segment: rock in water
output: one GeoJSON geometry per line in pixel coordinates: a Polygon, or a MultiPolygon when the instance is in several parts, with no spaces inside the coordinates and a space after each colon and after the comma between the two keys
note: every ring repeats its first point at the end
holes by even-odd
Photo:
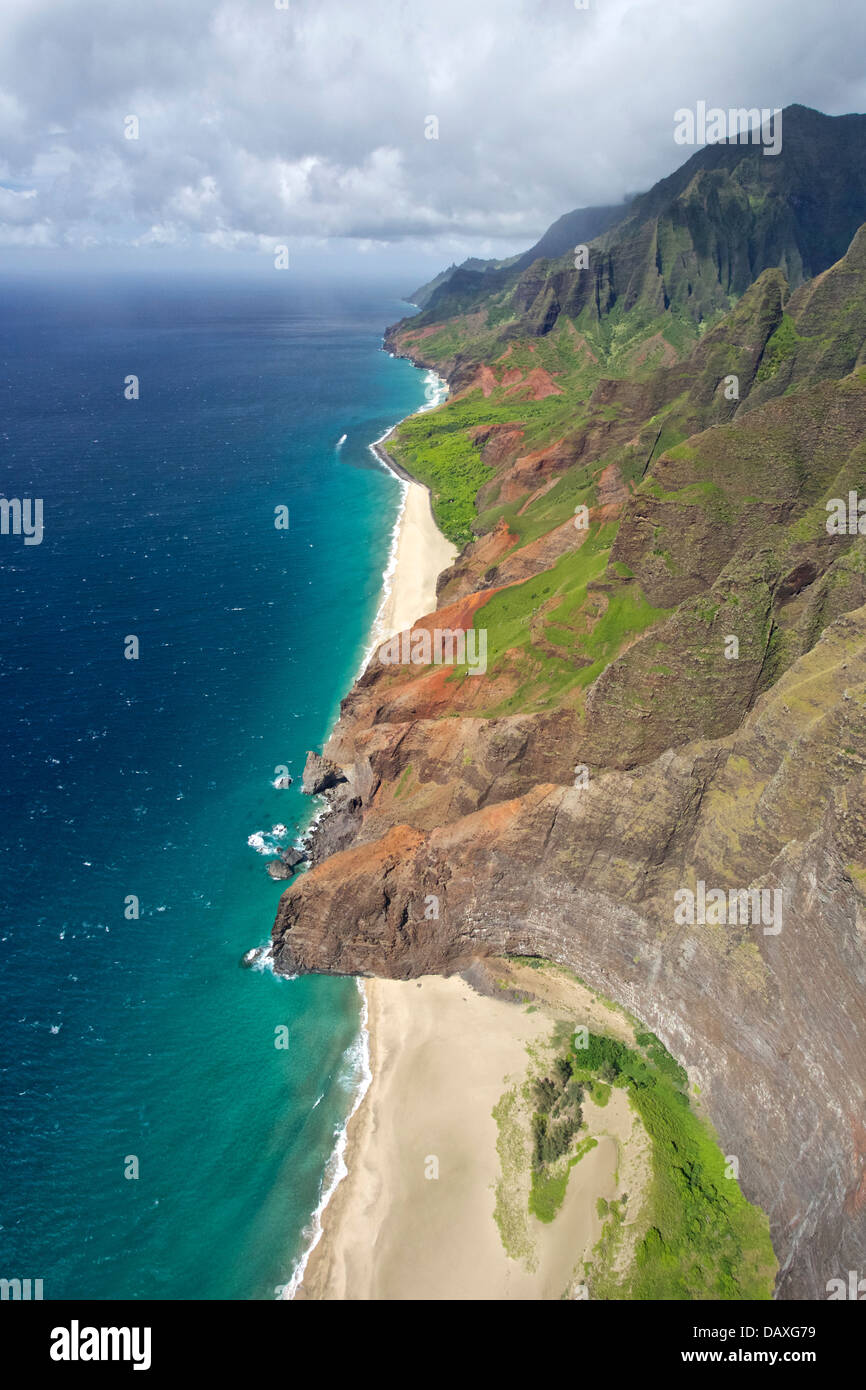
{"type": "Polygon", "coordinates": [[[289,847],[275,860],[271,860],[267,866],[267,870],[271,877],[277,880],[289,879],[300,864],[307,861],[308,857],[306,852],[298,850],[294,847],[289,847]]]}

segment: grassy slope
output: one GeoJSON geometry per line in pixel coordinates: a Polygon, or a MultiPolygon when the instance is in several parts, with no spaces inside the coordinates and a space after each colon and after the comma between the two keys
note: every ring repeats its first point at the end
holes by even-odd
{"type": "MultiPolygon", "coordinates": [[[[715,327],[698,329],[675,309],[659,316],[641,305],[581,323],[560,317],[552,333],[530,340],[512,340],[506,351],[490,334],[503,305],[496,300],[423,340],[427,355],[496,351],[486,397],[478,387],[399,427],[394,452],[411,472],[430,485],[439,526],[459,545],[505,522],[512,538],[511,552],[538,540],[568,520],[578,505],[596,506],[600,473],[610,464],[636,493],[658,503],[652,546],[638,565],[616,542],[618,522],[594,522],[583,548],[552,561],[532,578],[493,595],[476,613],[475,625],[488,631],[490,676],[507,678],[476,713],[492,716],[544,709],[563,702],[581,711],[583,691],[639,636],[668,617],[676,603],[659,597],[659,564],[671,578],[687,578],[708,534],[728,535],[732,577],[743,559],[746,589],[752,584],[748,557],[762,547],[779,570],[796,560],[797,547],[818,542],[823,529],[822,499],[863,470],[854,453],[866,416],[863,370],[856,367],[866,332],[866,248],[859,235],[846,258],[783,305],[788,292],[780,271],[768,271],[715,327]],[[482,460],[473,433],[496,424],[520,430],[519,456],[556,445],[577,457],[542,489],[503,496],[509,466],[492,468],[482,460]],[[542,369],[560,392],[533,401],[503,380],[504,372],[525,374],[542,369]],[[718,385],[733,371],[742,385],[742,410],[723,400],[718,385]],[[622,404],[607,383],[623,382],[622,404]],[[623,425],[606,446],[606,427],[623,425]]],[[[755,649],[772,648],[766,675],[775,677],[797,653],[797,640],[781,640],[763,618],[755,630],[755,649]]],[[[476,582],[498,584],[494,570],[476,582]]],[[[456,696],[465,671],[453,676],[456,696]]]]}

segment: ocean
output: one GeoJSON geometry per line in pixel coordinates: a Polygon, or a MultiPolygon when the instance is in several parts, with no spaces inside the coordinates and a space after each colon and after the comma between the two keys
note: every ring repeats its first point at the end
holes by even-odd
{"type": "Polygon", "coordinates": [[[364,655],[388,557],[402,485],[373,461],[368,444],[424,402],[425,373],[380,351],[383,326],[408,312],[396,285],[306,284],[276,272],[261,279],[124,277],[0,279],[1,484],[6,497],[43,499],[42,544],[0,534],[0,695],[4,734],[0,899],[0,1108],[0,1277],[43,1279],[44,1298],[274,1299],[288,1283],[309,1241],[310,1218],[333,1176],[334,1150],[365,1067],[356,982],[316,977],[278,979],[266,968],[241,968],[244,952],[266,944],[281,890],[266,873],[267,853],[296,839],[316,808],[298,790],[306,749],[320,747],[364,655]],[[282,766],[296,779],[290,788],[275,787],[282,766]],[[276,527],[277,508],[288,508],[288,529],[276,527]]]}

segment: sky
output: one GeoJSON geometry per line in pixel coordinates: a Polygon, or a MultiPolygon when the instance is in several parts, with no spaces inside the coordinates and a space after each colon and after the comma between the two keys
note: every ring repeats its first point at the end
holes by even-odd
{"type": "Polygon", "coordinates": [[[587,0],[473,0],[146,0],[4,0],[0,10],[0,266],[17,258],[63,264],[272,264],[276,246],[286,245],[293,263],[440,267],[469,255],[504,256],[526,248],[564,211],[632,196],[673,170],[693,152],[674,144],[674,112],[703,100],[711,105],[777,108],[797,101],[832,114],[866,110],[866,8],[862,0],[724,0],[587,0]]]}

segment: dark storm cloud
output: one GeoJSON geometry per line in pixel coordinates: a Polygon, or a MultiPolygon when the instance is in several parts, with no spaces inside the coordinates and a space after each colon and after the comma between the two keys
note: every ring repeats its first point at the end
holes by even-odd
{"type": "Polygon", "coordinates": [[[558,214],[578,205],[613,201],[671,171],[688,152],[673,144],[673,112],[702,98],[714,105],[775,107],[798,101],[835,113],[866,108],[866,83],[859,62],[863,49],[862,0],[838,0],[832,9],[798,0],[710,5],[704,0],[590,0],[586,11],[569,0],[382,0],[291,0],[284,10],[269,0],[158,0],[128,6],[109,0],[4,0],[0,25],[0,244],[78,246],[119,244],[263,248],[281,240],[348,238],[500,252],[527,244],[558,214]],[[139,139],[124,139],[124,117],[139,120],[139,139]],[[425,139],[425,119],[438,117],[439,139],[425,139]]]}

